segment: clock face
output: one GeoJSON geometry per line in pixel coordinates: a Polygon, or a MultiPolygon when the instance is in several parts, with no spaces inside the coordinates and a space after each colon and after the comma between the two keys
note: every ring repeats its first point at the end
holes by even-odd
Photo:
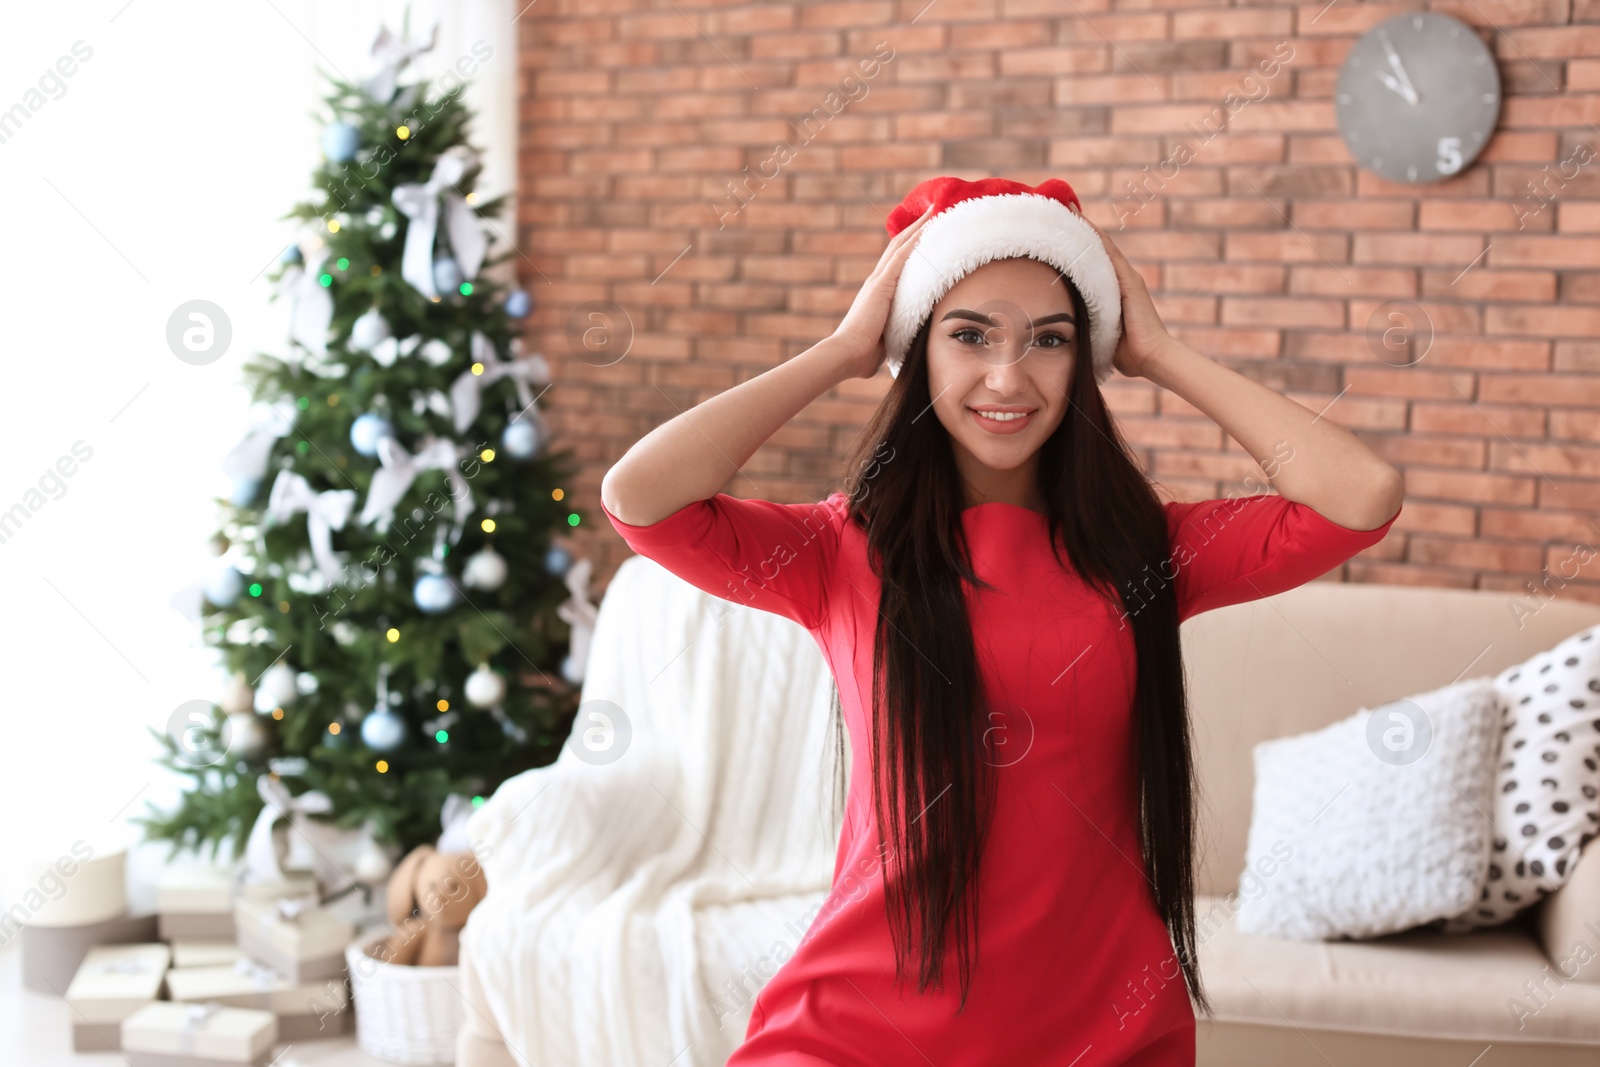
{"type": "Polygon", "coordinates": [[[1431,11],[1397,15],[1373,27],[1353,45],[1340,71],[1335,96],[1338,122],[1346,143],[1358,164],[1391,181],[1412,183],[1439,181],[1459,173],[1477,157],[1494,133],[1500,107],[1500,78],[1493,57],[1474,31],[1454,17],[1431,11]]]}

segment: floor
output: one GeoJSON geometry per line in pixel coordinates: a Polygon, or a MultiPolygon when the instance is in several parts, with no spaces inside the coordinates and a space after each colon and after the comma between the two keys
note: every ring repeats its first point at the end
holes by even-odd
{"type": "MultiPolygon", "coordinates": [[[[63,1067],[67,1065],[125,1067],[127,1061],[118,1052],[76,1053],[71,1051],[71,1012],[64,1000],[24,989],[21,983],[21,953],[16,938],[0,950],[0,1063],[9,1067],[63,1067]]],[[[390,1067],[387,1062],[368,1056],[356,1047],[354,1034],[276,1047],[272,1067],[390,1067]]]]}

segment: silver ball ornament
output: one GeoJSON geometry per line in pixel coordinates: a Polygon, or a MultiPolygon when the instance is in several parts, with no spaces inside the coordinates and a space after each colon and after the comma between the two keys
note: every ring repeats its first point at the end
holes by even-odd
{"type": "Polygon", "coordinates": [[[298,695],[296,672],[288,665],[280,662],[268,668],[261,677],[257,686],[254,699],[255,711],[262,713],[268,713],[277,708],[293,704],[298,695]]]}
{"type": "Polygon", "coordinates": [[[268,740],[266,728],[261,718],[249,712],[241,713],[230,713],[225,720],[224,731],[228,756],[236,759],[255,760],[266,750],[268,740]]]}
{"type": "Polygon", "coordinates": [[[248,713],[254,711],[254,692],[243,672],[235,672],[229,680],[218,705],[229,715],[248,713]]]}
{"type": "Polygon", "coordinates": [[[505,679],[486,664],[481,664],[467,678],[464,688],[465,694],[469,702],[478,708],[487,708],[499,705],[504,699],[507,689],[505,679]]]}
{"type": "Polygon", "coordinates": [[[463,581],[471,588],[491,591],[500,588],[507,578],[508,566],[504,558],[494,551],[492,547],[486,547],[468,558],[463,570],[463,581]]]}
{"type": "Polygon", "coordinates": [[[393,871],[393,864],[388,854],[374,841],[369,838],[357,855],[352,866],[352,870],[356,880],[363,884],[376,886],[385,882],[393,871]]]}

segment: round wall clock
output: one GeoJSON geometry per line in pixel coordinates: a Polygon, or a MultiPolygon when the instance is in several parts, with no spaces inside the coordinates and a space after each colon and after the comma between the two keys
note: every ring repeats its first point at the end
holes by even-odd
{"type": "Polygon", "coordinates": [[[1422,183],[1443,180],[1460,172],[1476,158],[1491,138],[1498,119],[1501,97],[1499,72],[1491,54],[1471,27],[1451,16],[1431,11],[1399,14],[1378,24],[1354,43],[1339,73],[1335,95],[1338,123],[1346,144],[1359,165],[1392,182],[1422,183]]]}

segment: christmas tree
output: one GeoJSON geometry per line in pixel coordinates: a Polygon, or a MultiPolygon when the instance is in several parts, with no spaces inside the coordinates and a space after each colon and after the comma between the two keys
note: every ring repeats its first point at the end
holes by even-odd
{"type": "Polygon", "coordinates": [[[552,539],[581,520],[562,500],[571,455],[550,452],[537,401],[550,380],[542,356],[523,358],[515,322],[531,311],[526,293],[488,276],[515,251],[490,252],[487,223],[505,204],[475,195],[479,154],[468,142],[471,113],[454,87],[428,95],[426,81],[398,84],[409,59],[428,48],[381,32],[372,50],[383,64],[375,76],[356,84],[332,77],[315,194],[283,217],[300,219],[307,236],[287,249],[270,276],[290,315],[289,359],[256,353],[243,369],[256,400],[250,433],[223,461],[235,484],[214,543],[221,557],[204,590],[203,639],[218,650],[235,682],[219,703],[162,734],[160,762],[190,779],[176,809],[137,818],[149,836],[181,846],[239,847],[263,808],[262,774],[298,797],[314,790],[328,798],[326,820],[345,828],[368,826],[376,842],[405,850],[435,840],[446,796],[484,797],[509,776],[553,761],[571,726],[581,676],[565,579],[574,562],[552,539]]]}

